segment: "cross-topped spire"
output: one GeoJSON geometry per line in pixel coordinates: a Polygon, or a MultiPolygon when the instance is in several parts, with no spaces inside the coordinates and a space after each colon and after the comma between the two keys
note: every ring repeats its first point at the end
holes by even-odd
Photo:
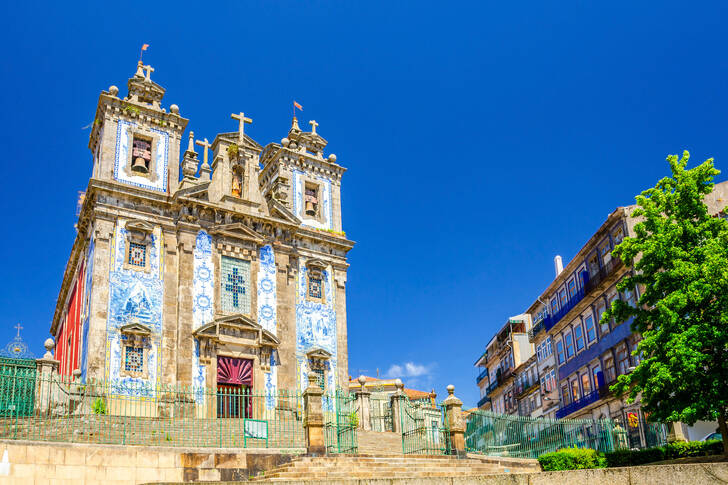
{"type": "Polygon", "coordinates": [[[312,128],[311,132],[312,134],[316,134],[316,129],[319,124],[314,120],[310,120],[309,123],[310,124],[312,128]]]}
{"type": "Polygon", "coordinates": [[[20,330],[23,328],[20,323],[13,327],[17,329],[17,337],[20,337],[20,330]]]}
{"type": "Polygon", "coordinates": [[[231,118],[239,121],[238,140],[238,146],[242,147],[244,139],[244,127],[246,123],[251,124],[253,120],[250,118],[246,118],[243,112],[241,112],[238,114],[235,113],[231,114],[231,118]]]}
{"type": "Polygon", "coordinates": [[[198,145],[204,147],[203,156],[203,163],[206,164],[208,163],[208,150],[211,146],[212,145],[208,142],[207,138],[204,138],[203,141],[197,140],[194,142],[198,145]]]}

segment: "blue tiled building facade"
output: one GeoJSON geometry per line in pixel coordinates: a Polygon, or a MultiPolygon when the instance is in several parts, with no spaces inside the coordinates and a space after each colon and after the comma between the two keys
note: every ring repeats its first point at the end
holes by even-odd
{"type": "Polygon", "coordinates": [[[341,228],[340,184],[344,170],[333,155],[323,156],[327,141],[317,133],[315,121],[310,132],[301,129],[296,118],[282,141],[262,147],[244,132],[245,122],[235,123],[236,131],[217,134],[212,142],[185,132],[188,123],[176,105],[162,106],[165,89],[151,80],[151,69],[141,64],[127,84],[128,95],[122,98],[116,85],[100,94],[89,144],[93,159],[91,177],[79,211],[78,232],[64,276],[50,332],[64,343],[57,355],[63,369],[81,371],[81,379],[100,379],[108,383],[111,394],[151,397],[159,385],[185,384],[199,388],[242,387],[256,391],[299,390],[306,385],[305,375],[314,371],[322,375],[328,388],[348,385],[346,310],[347,253],[353,246],[341,228]]]}

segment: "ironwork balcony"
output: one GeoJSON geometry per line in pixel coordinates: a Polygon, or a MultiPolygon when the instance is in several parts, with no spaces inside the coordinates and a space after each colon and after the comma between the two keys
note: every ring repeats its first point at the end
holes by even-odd
{"type": "Polygon", "coordinates": [[[613,256],[608,263],[603,266],[593,275],[589,275],[585,282],[584,287],[585,294],[588,294],[595,289],[617,269],[622,266],[622,262],[620,258],[613,256]]]}
{"type": "Polygon", "coordinates": [[[529,329],[528,333],[529,343],[533,343],[535,339],[535,336],[545,328],[544,323],[545,318],[544,318],[535,323],[531,329],[529,329]]]}
{"type": "Polygon", "coordinates": [[[476,378],[476,384],[479,384],[484,378],[488,376],[488,368],[484,368],[478,375],[476,378]]]}
{"type": "Polygon", "coordinates": [[[581,409],[592,403],[597,402],[600,398],[600,390],[595,390],[576,400],[556,411],[556,418],[560,419],[581,409]]]}
{"type": "Polygon", "coordinates": [[[490,401],[490,397],[487,395],[485,395],[478,401],[477,406],[479,408],[485,404],[490,401]]]}
{"type": "Polygon", "coordinates": [[[517,383],[515,387],[515,396],[519,397],[539,385],[539,380],[528,380],[526,381],[517,383]]]}

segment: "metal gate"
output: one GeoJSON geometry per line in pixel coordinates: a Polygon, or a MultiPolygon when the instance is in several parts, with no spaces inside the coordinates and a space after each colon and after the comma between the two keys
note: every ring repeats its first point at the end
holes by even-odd
{"type": "Polygon", "coordinates": [[[450,448],[449,435],[444,407],[422,402],[411,402],[408,398],[400,399],[400,421],[402,433],[402,446],[404,454],[439,455],[449,454],[450,448]]]}
{"type": "Polygon", "coordinates": [[[36,361],[31,359],[20,359],[0,357],[0,416],[30,416],[34,413],[36,378],[36,361]]]}
{"type": "Polygon", "coordinates": [[[372,393],[370,400],[370,425],[372,431],[381,432],[389,432],[393,431],[391,400],[388,394],[376,394],[372,393]]]}
{"type": "Polygon", "coordinates": [[[341,453],[354,454],[358,453],[357,436],[357,431],[359,416],[355,395],[340,390],[325,394],[322,401],[324,418],[325,443],[327,452],[335,454],[341,453]]]}

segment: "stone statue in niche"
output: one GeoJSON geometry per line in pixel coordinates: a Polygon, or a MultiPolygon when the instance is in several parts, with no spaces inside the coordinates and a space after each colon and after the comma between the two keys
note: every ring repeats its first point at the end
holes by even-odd
{"type": "Polygon", "coordinates": [[[231,195],[238,198],[242,197],[242,193],[243,179],[242,168],[236,167],[233,171],[232,176],[232,180],[231,195]]]}

